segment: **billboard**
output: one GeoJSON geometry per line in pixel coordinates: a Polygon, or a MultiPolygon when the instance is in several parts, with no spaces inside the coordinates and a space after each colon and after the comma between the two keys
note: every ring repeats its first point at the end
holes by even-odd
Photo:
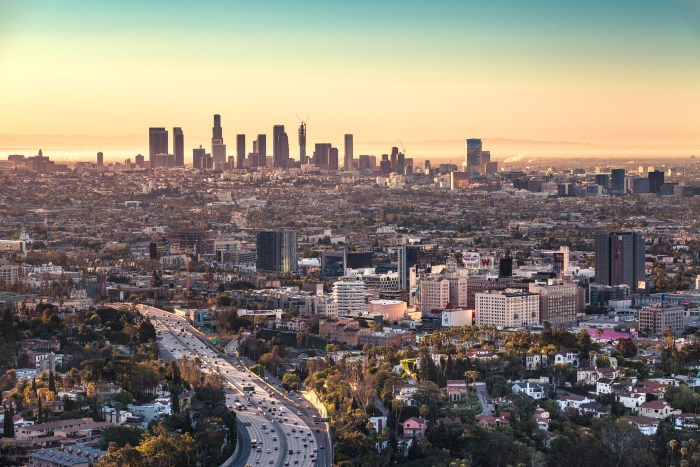
{"type": "Polygon", "coordinates": [[[490,256],[481,256],[480,253],[474,252],[467,252],[463,251],[462,256],[463,262],[465,267],[471,269],[478,269],[495,270],[496,266],[494,257],[490,256]]]}
{"type": "Polygon", "coordinates": [[[462,254],[462,259],[465,265],[474,264],[478,264],[480,258],[480,254],[476,252],[463,251],[462,254]]]}

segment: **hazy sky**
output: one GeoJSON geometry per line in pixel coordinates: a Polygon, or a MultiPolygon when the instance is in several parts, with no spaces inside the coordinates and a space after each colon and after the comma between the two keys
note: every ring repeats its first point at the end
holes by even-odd
{"type": "Polygon", "coordinates": [[[195,145],[209,146],[213,113],[221,113],[225,139],[233,155],[235,133],[247,133],[250,152],[255,134],[271,132],[273,124],[285,124],[290,135],[290,153],[296,157],[296,114],[308,120],[308,143],[329,141],[342,148],[343,133],[355,133],[356,154],[372,152],[400,140],[424,147],[434,140],[435,151],[443,151],[440,141],[458,141],[470,137],[587,142],[602,144],[700,146],[700,0],[510,0],[468,1],[356,0],[348,2],[305,0],[284,1],[0,0],[0,147],[0,154],[13,153],[8,149],[52,146],[51,137],[21,138],[6,135],[88,135],[98,137],[127,137],[97,143],[75,139],[76,148],[103,149],[107,155],[129,156],[131,148],[146,153],[148,126],[183,127],[188,160],[195,145]]]}

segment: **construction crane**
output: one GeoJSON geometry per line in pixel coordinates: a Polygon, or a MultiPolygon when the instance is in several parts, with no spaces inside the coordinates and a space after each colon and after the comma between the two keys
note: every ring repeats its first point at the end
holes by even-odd
{"type": "Polygon", "coordinates": [[[399,141],[400,143],[401,148],[403,155],[404,153],[404,158],[406,155],[406,151],[404,146],[401,140],[399,141]]]}

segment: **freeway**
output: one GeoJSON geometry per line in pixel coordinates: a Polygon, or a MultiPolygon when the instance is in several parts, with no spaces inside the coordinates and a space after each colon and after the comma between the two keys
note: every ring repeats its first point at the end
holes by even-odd
{"type": "Polygon", "coordinates": [[[238,461],[233,465],[240,466],[271,465],[276,467],[291,466],[331,466],[328,434],[322,424],[315,425],[311,418],[319,416],[305,406],[283,395],[247,369],[237,357],[220,355],[206,338],[188,324],[185,319],[163,310],[144,305],[138,305],[139,311],[151,319],[156,329],[161,353],[178,360],[185,356],[189,359],[200,358],[204,372],[216,372],[227,382],[225,393],[227,407],[233,410],[237,402],[244,408],[237,412],[240,430],[246,430],[246,435],[238,438],[246,444],[240,444],[238,461]],[[257,446],[253,448],[249,440],[257,440],[257,446]]]}

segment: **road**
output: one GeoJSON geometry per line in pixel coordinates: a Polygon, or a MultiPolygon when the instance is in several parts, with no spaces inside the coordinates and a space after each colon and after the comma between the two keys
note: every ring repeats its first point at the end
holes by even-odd
{"type": "Polygon", "coordinates": [[[204,372],[217,372],[228,384],[225,394],[227,406],[232,410],[237,402],[243,405],[243,410],[237,412],[240,432],[245,430],[245,436],[240,436],[239,459],[234,465],[239,466],[271,465],[276,467],[289,466],[332,466],[328,453],[329,441],[323,425],[315,426],[311,417],[318,416],[299,404],[288,399],[267,385],[264,381],[248,371],[236,356],[222,356],[211,344],[206,337],[190,326],[184,319],[166,311],[144,305],[138,305],[139,311],[150,318],[156,328],[159,345],[162,353],[168,353],[168,358],[181,359],[184,355],[191,360],[199,356],[204,372]],[[243,386],[254,388],[253,393],[244,393],[243,386]],[[258,447],[252,449],[250,440],[256,439],[258,447]]]}
{"type": "Polygon", "coordinates": [[[489,397],[487,393],[485,383],[475,383],[474,386],[482,408],[482,414],[489,415],[494,413],[495,406],[487,401],[489,397]]]}
{"type": "MultiPolygon", "coordinates": [[[[286,400],[288,405],[309,424],[313,423],[312,430],[314,437],[316,446],[323,446],[326,448],[315,452],[317,461],[317,465],[325,465],[332,466],[333,464],[331,445],[329,432],[326,430],[327,424],[312,421],[314,418],[321,417],[319,413],[305,398],[298,394],[294,395],[289,395],[285,393],[281,387],[281,382],[271,375],[264,378],[267,388],[286,400]]],[[[226,355],[245,366],[253,363],[245,357],[238,356],[238,341],[232,340],[225,348],[226,355]]]]}

